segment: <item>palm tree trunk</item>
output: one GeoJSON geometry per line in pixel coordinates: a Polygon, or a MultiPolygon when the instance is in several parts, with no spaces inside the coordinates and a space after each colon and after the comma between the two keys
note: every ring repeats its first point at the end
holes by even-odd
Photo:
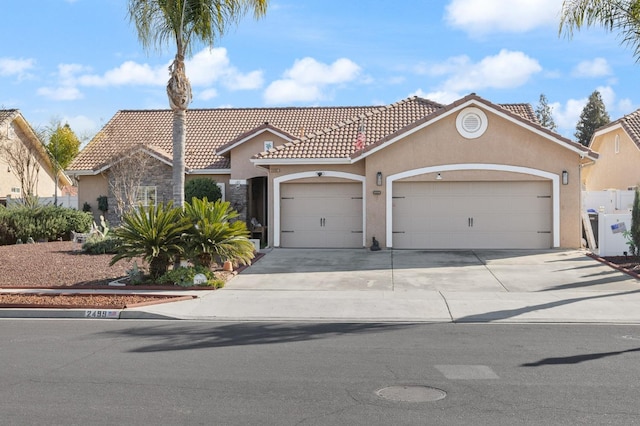
{"type": "Polygon", "coordinates": [[[185,160],[186,128],[186,110],[182,109],[173,110],[173,176],[173,201],[175,206],[183,207],[184,203],[185,160]]]}
{"type": "Polygon", "coordinates": [[[191,86],[185,72],[184,55],[177,54],[170,68],[171,76],[167,86],[167,90],[170,106],[173,112],[173,130],[172,134],[173,142],[173,200],[175,206],[184,207],[185,157],[186,133],[186,111],[191,99],[191,86]]]}

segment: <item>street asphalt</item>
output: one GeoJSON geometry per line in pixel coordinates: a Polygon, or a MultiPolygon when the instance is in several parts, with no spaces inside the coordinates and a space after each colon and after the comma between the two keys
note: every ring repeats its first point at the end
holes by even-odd
{"type": "Polygon", "coordinates": [[[197,299],[120,310],[102,311],[88,310],[0,309],[0,317],[47,318],[180,319],[220,321],[315,321],[473,323],[494,322],[523,323],[640,323],[640,280],[589,257],[586,252],[577,250],[467,250],[445,251],[407,250],[385,250],[274,249],[266,251],[263,257],[228,282],[224,289],[211,291],[180,292],[199,295],[197,299]]]}

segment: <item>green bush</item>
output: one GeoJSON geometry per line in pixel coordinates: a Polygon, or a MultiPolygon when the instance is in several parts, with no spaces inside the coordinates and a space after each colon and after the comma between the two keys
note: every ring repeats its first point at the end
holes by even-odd
{"type": "Polygon", "coordinates": [[[126,213],[123,217],[121,226],[114,231],[115,235],[120,239],[121,243],[118,248],[117,254],[111,260],[111,265],[123,259],[141,258],[149,264],[149,271],[151,278],[155,280],[167,272],[169,266],[175,258],[179,257],[184,251],[182,239],[182,234],[192,226],[182,217],[182,208],[174,207],[170,201],[167,205],[162,203],[139,208],[126,213]]]}
{"type": "Polygon", "coordinates": [[[214,273],[209,269],[202,266],[191,266],[187,267],[180,267],[167,272],[158,279],[158,283],[163,284],[171,284],[186,287],[193,286],[194,277],[198,274],[204,274],[207,278],[207,282],[204,284],[199,284],[199,286],[204,286],[216,288],[222,288],[225,284],[223,280],[216,279],[214,273]]]}
{"type": "Polygon", "coordinates": [[[218,200],[210,203],[207,198],[201,199],[193,198],[191,202],[185,203],[183,214],[191,226],[186,232],[183,238],[186,243],[186,253],[189,260],[194,264],[210,267],[216,259],[229,260],[245,265],[250,264],[254,256],[254,247],[248,238],[249,234],[246,225],[243,221],[234,220],[239,216],[238,212],[232,209],[229,202],[218,200]]]}
{"type": "Polygon", "coordinates": [[[116,254],[118,251],[120,243],[119,239],[114,237],[109,236],[105,237],[95,236],[90,236],[87,240],[82,246],[82,250],[90,254],[116,254]]]}
{"type": "Polygon", "coordinates": [[[212,202],[213,202],[222,198],[222,193],[215,180],[203,177],[201,178],[197,178],[188,181],[185,185],[185,201],[190,202],[193,198],[202,199],[206,198],[212,202]]]}
{"type": "Polygon", "coordinates": [[[24,206],[16,206],[0,209],[0,245],[15,244],[17,240],[27,241],[31,237],[34,241],[45,240],[52,241],[60,239],[70,240],[71,231],[82,232],[88,232],[93,220],[90,214],[67,208],[49,205],[32,207],[24,206]]]}

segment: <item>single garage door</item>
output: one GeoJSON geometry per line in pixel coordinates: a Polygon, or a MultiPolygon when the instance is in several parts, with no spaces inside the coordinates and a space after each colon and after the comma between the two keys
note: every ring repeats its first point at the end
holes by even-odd
{"type": "Polygon", "coordinates": [[[362,183],[330,183],[320,184],[298,183],[290,183],[281,185],[280,215],[281,219],[280,247],[299,248],[359,248],[363,247],[362,183]]]}
{"type": "Polygon", "coordinates": [[[552,191],[550,181],[446,182],[395,182],[393,188],[393,248],[422,248],[431,249],[476,248],[517,249],[521,248],[544,249],[552,247],[552,191]]]}

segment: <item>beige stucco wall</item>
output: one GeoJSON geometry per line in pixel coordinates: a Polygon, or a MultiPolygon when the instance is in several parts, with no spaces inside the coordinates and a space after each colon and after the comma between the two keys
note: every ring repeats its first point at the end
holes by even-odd
{"type": "Polygon", "coordinates": [[[626,190],[630,187],[640,185],[640,148],[632,141],[624,130],[618,127],[609,132],[595,137],[590,147],[599,154],[598,160],[594,164],[583,167],[583,176],[584,189],[588,191],[596,191],[610,189],[626,190]],[[615,153],[615,143],[616,135],[619,139],[619,152],[615,153]]]}
{"type": "MultiPolygon", "coordinates": [[[[48,162],[40,156],[30,155],[37,160],[40,166],[37,176],[36,195],[40,197],[53,197],[55,189],[55,181],[48,162]]],[[[0,158],[0,198],[6,198],[10,195],[13,199],[24,195],[22,188],[20,194],[11,193],[11,188],[15,187],[20,189],[20,180],[13,171],[11,171],[8,163],[5,158],[0,158]]],[[[28,147],[32,142],[29,137],[19,124],[14,123],[12,126],[14,133],[10,139],[5,139],[0,143],[19,144],[23,144],[28,147]]],[[[60,189],[57,194],[60,195],[60,189]]]]}
{"type": "Polygon", "coordinates": [[[91,211],[97,223],[99,223],[99,218],[102,213],[98,209],[98,205],[97,198],[102,195],[107,196],[109,189],[108,182],[105,176],[101,174],[96,175],[88,175],[78,176],[78,209],[82,210],[86,201],[91,207],[91,211]]]}
{"type": "Polygon", "coordinates": [[[288,142],[288,141],[270,132],[263,132],[256,136],[235,147],[231,151],[231,179],[248,179],[261,176],[267,176],[267,172],[264,168],[255,166],[250,160],[254,155],[264,151],[264,142],[269,141],[273,142],[273,147],[278,146],[288,142]]]}
{"type": "MultiPolygon", "coordinates": [[[[484,135],[476,139],[465,139],[457,133],[455,121],[457,114],[446,117],[370,155],[354,165],[338,166],[323,165],[305,166],[272,166],[269,178],[269,191],[273,195],[273,178],[302,171],[318,171],[325,170],[342,171],[366,176],[366,245],[370,246],[374,235],[383,248],[386,244],[386,185],[376,186],[376,172],[382,172],[384,178],[394,174],[426,167],[456,164],[492,164],[516,166],[540,170],[561,177],[563,170],[569,172],[569,185],[560,185],[560,247],[576,248],[581,246],[580,203],[580,155],[564,147],[491,112],[486,111],[488,118],[488,126],[484,135]],[[379,196],[373,193],[380,190],[379,196]]],[[[539,180],[544,178],[533,175],[501,171],[442,171],[442,178],[451,181],[486,180],[539,180]]],[[[412,177],[404,180],[436,180],[434,173],[412,177]]],[[[329,182],[336,180],[323,177],[310,179],[306,181],[329,182]]],[[[273,203],[279,200],[272,200],[270,207],[271,229],[273,229],[273,203]]],[[[270,235],[271,244],[274,237],[270,235]]]]}

